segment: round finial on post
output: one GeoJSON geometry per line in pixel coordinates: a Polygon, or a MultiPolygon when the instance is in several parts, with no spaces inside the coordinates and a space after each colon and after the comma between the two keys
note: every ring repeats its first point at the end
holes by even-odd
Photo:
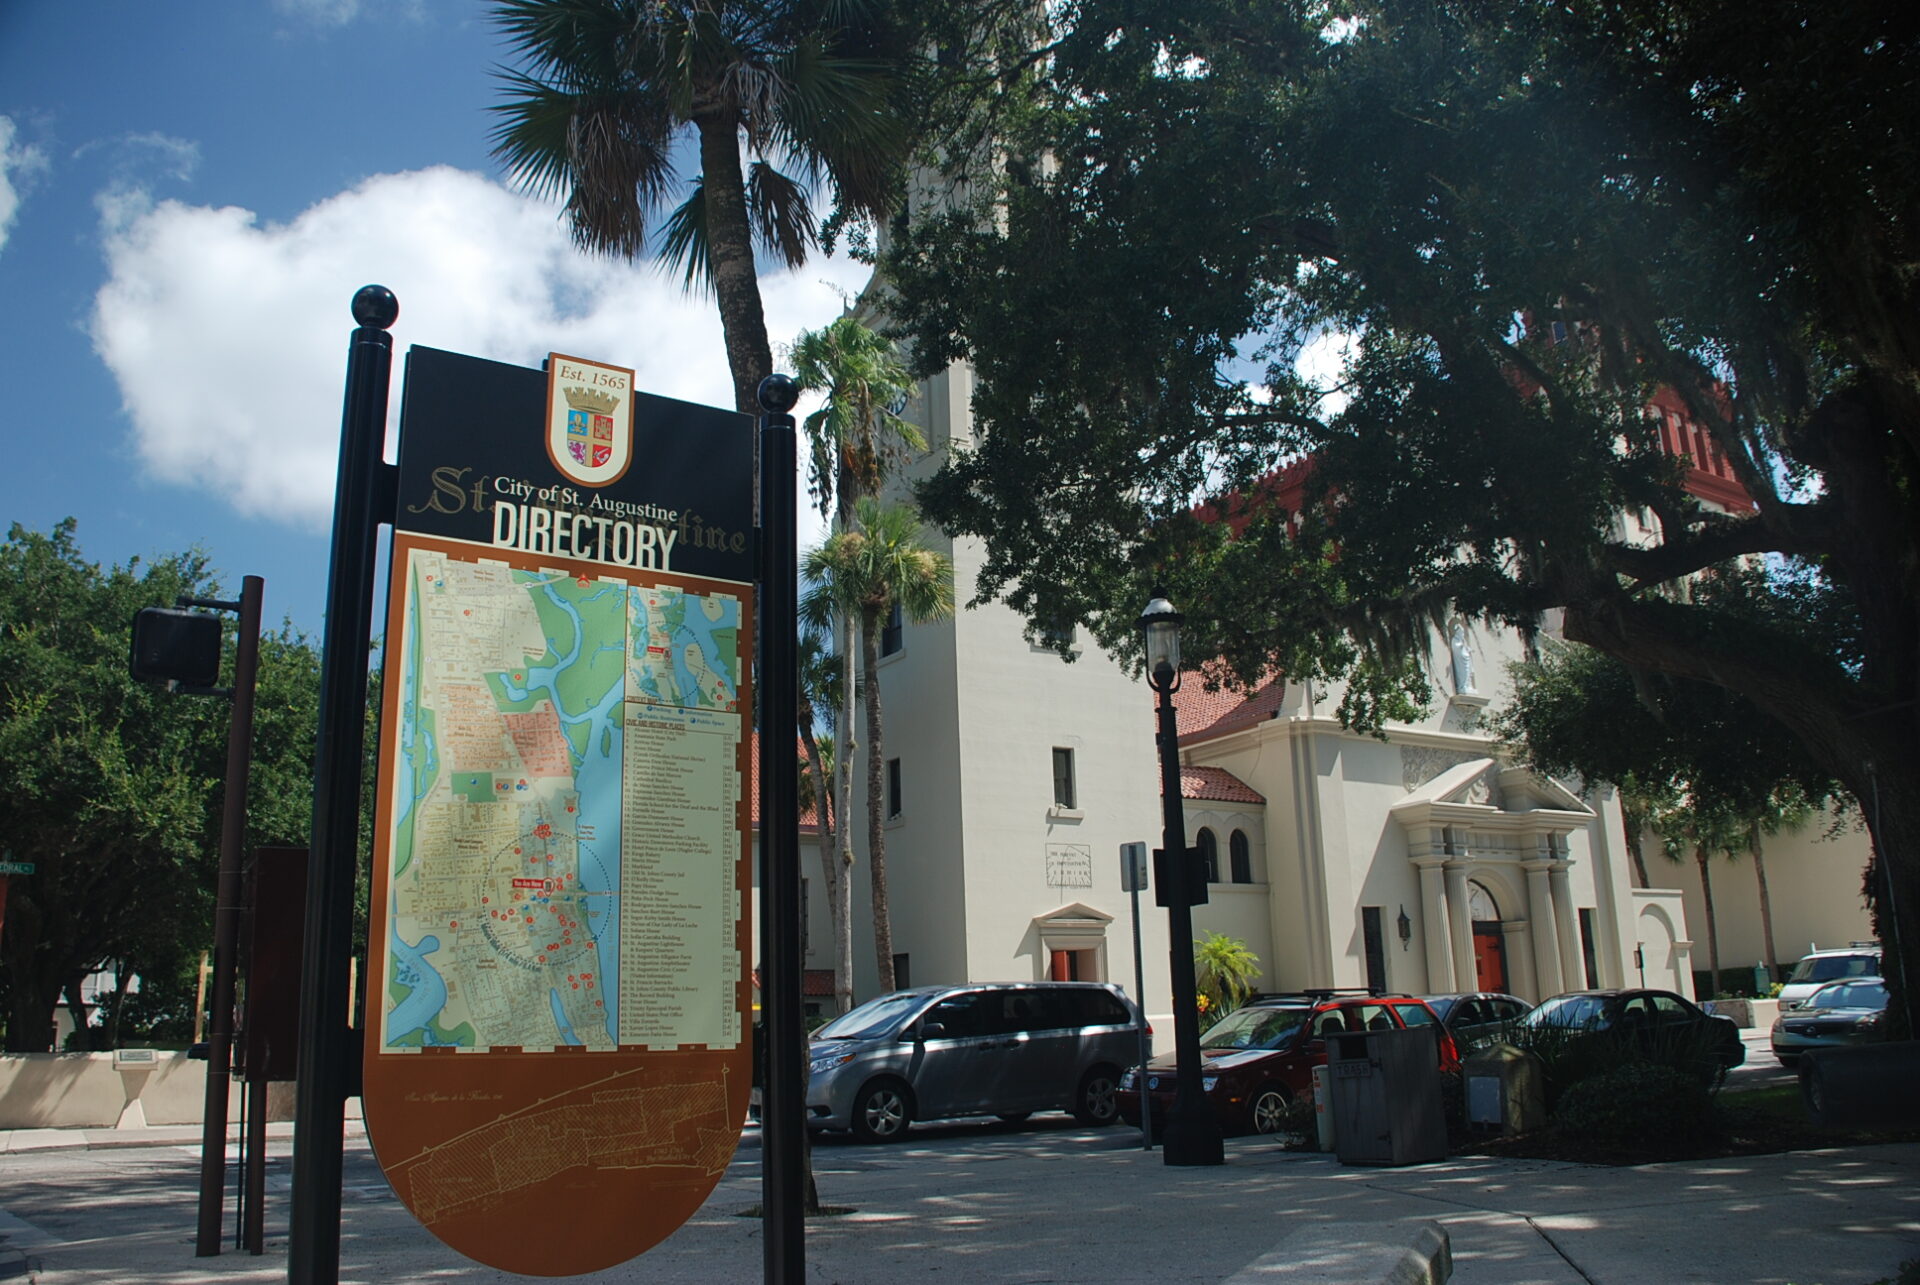
{"type": "Polygon", "coordinates": [[[355,293],[352,302],[352,314],[357,323],[362,326],[383,330],[390,328],[397,318],[399,310],[397,298],[389,288],[374,283],[363,287],[355,293]]]}
{"type": "Polygon", "coordinates": [[[784,414],[790,411],[797,402],[800,391],[796,382],[790,375],[774,374],[762,379],[757,389],[757,400],[763,411],[769,414],[784,414]]]}

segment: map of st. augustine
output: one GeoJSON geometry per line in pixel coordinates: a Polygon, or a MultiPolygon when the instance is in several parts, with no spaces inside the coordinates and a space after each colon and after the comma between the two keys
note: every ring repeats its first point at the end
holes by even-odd
{"type": "Polygon", "coordinates": [[[406,576],[400,663],[388,670],[401,683],[386,932],[387,984],[380,1038],[383,1050],[521,1048],[730,1047],[740,1038],[733,998],[735,884],[740,602],[737,598],[551,569],[530,570],[414,547],[395,569],[406,576]]]}

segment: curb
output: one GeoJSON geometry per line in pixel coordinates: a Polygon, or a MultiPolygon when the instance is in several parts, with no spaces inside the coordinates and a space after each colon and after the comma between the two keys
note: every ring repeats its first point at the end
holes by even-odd
{"type": "Polygon", "coordinates": [[[1411,1220],[1394,1223],[1333,1222],[1310,1225],[1287,1237],[1278,1247],[1229,1278],[1225,1285],[1271,1285],[1275,1282],[1378,1283],[1382,1285],[1445,1285],[1453,1271],[1450,1238],[1445,1228],[1433,1220],[1411,1220]]]}
{"type": "MultiPolygon", "coordinates": [[[[108,1150],[168,1146],[198,1147],[202,1142],[202,1131],[196,1126],[156,1126],[145,1128],[119,1129],[110,1127],[90,1128],[0,1130],[0,1155],[27,1155],[80,1150],[108,1150]]],[[[294,1133],[291,1122],[275,1122],[268,1126],[268,1142],[291,1140],[294,1133]]],[[[344,1124],[344,1138],[365,1137],[363,1121],[348,1118],[344,1124]]],[[[228,1146],[239,1145],[241,1131],[232,1127],[227,1136],[228,1146]]]]}

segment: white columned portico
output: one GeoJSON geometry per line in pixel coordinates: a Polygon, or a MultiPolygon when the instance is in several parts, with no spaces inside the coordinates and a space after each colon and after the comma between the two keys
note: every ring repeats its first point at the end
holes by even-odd
{"type": "Polygon", "coordinates": [[[1447,898],[1445,888],[1445,859],[1441,857],[1424,857],[1415,860],[1420,879],[1423,943],[1427,973],[1427,985],[1430,993],[1452,992],[1463,988],[1456,983],[1452,957],[1450,913],[1453,909],[1447,898]]]}
{"type": "Polygon", "coordinates": [[[1563,988],[1584,987],[1586,983],[1581,942],[1569,877],[1570,861],[1561,857],[1553,861],[1548,872],[1549,889],[1552,901],[1558,940],[1563,988]]]}
{"type": "Polygon", "coordinates": [[[1457,989],[1478,990],[1478,976],[1474,958],[1471,916],[1465,864],[1459,860],[1447,860],[1444,867],[1444,880],[1449,923],[1449,937],[1457,989]]]}
{"type": "Polygon", "coordinates": [[[1555,913],[1549,874],[1552,862],[1540,860],[1530,860],[1521,864],[1526,874],[1529,926],[1536,977],[1540,992],[1535,1002],[1563,991],[1555,913]]]}

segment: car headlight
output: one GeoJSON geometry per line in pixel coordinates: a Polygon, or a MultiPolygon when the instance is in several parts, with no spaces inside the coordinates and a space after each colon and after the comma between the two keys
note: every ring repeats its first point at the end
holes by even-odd
{"type": "Polygon", "coordinates": [[[1862,1029],[1877,1029],[1882,1023],[1884,1013],[1876,1012],[1860,1017],[1855,1025],[1862,1029]]]}
{"type": "Polygon", "coordinates": [[[1218,1076],[1202,1077],[1202,1083],[1203,1091],[1211,1094],[1219,1080],[1218,1076]]]}
{"type": "Polygon", "coordinates": [[[1136,1072],[1130,1069],[1123,1073],[1119,1082],[1119,1087],[1123,1089],[1131,1089],[1135,1086],[1136,1072]]]}
{"type": "Polygon", "coordinates": [[[853,1060],[853,1053],[841,1053],[820,1057],[810,1059],[809,1068],[810,1074],[818,1074],[853,1060]]]}

